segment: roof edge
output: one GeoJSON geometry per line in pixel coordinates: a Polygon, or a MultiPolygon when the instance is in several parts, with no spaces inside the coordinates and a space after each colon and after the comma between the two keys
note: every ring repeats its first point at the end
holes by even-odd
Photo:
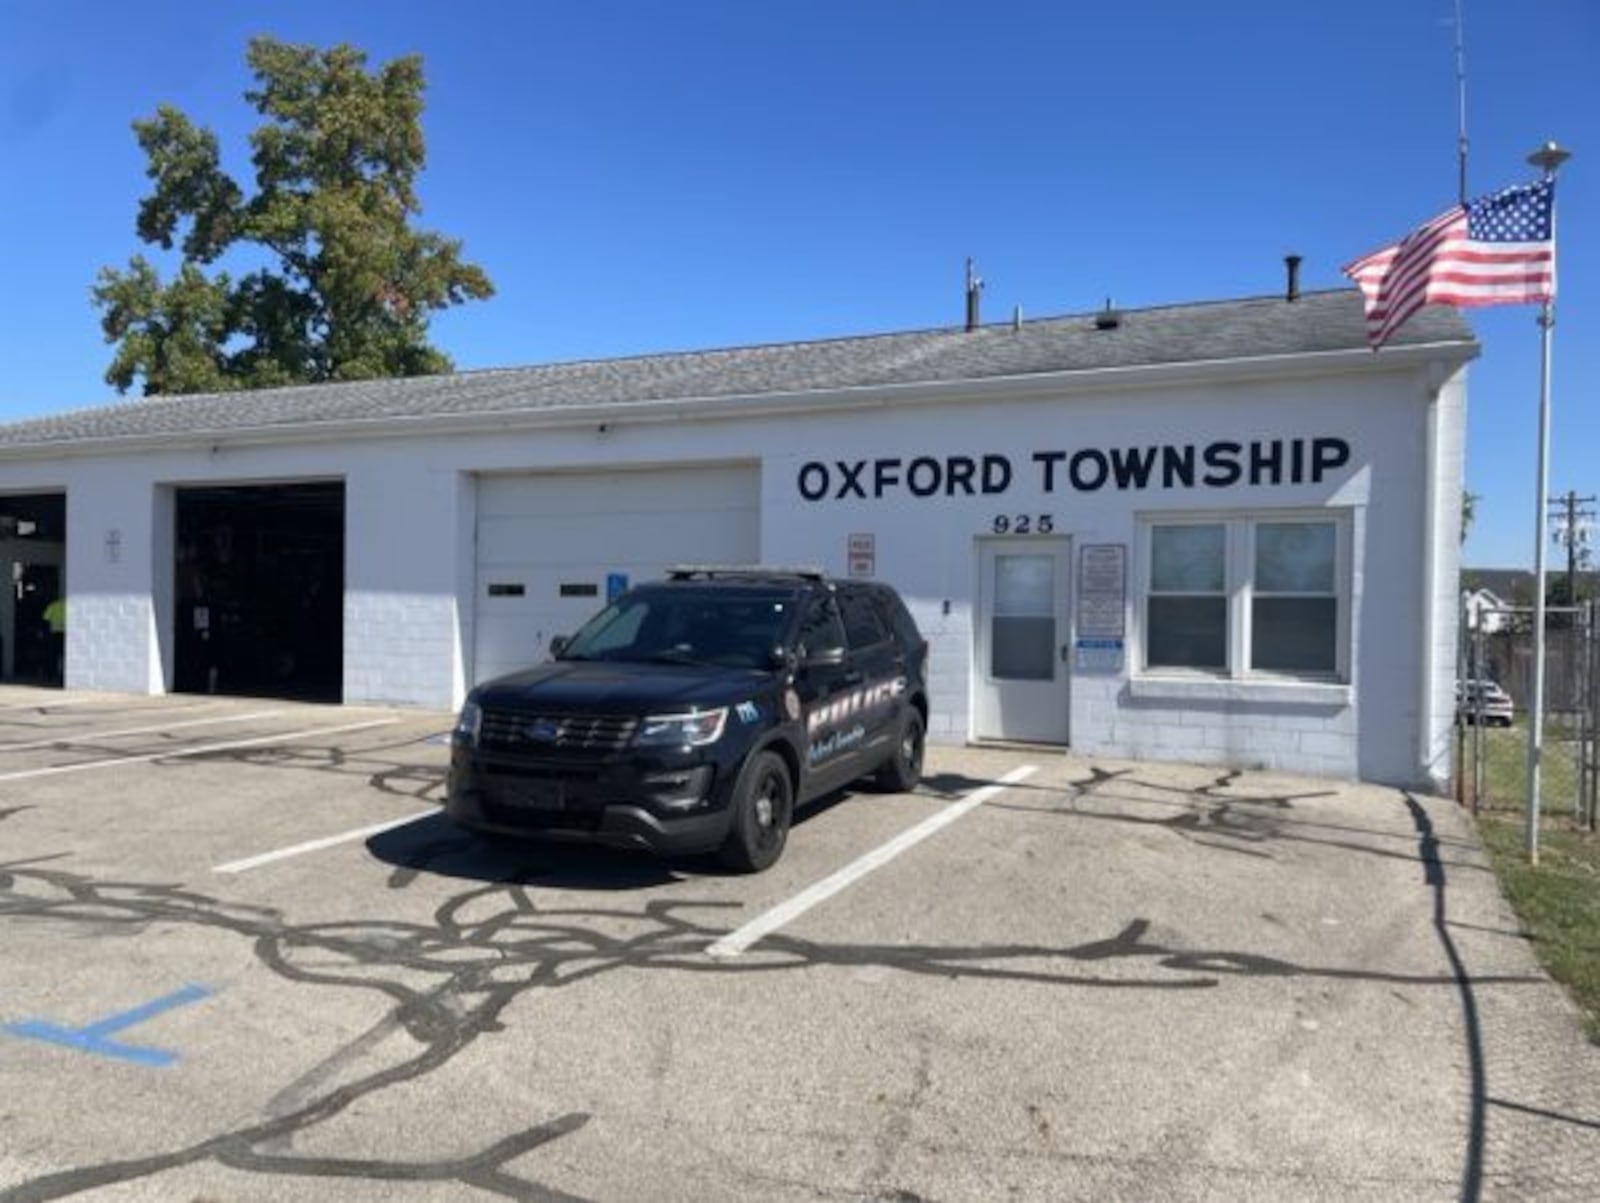
{"type": "Polygon", "coordinates": [[[1482,349],[1475,338],[1397,345],[1378,351],[1356,349],[1072,370],[906,384],[866,385],[794,392],[769,392],[449,414],[379,417],[137,435],[119,435],[0,446],[0,461],[111,455],[155,449],[313,443],[356,436],[388,438],[582,426],[598,421],[669,422],[989,400],[1025,400],[1048,396],[1068,397],[1096,391],[1120,391],[1189,381],[1207,383],[1275,377],[1289,379],[1408,370],[1439,362],[1452,372],[1478,357],[1482,349]]]}

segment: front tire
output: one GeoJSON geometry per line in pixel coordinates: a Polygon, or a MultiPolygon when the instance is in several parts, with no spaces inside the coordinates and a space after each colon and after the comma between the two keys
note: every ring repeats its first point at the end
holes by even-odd
{"type": "Polygon", "coordinates": [[[925,744],[924,726],[920,713],[914,709],[909,711],[894,754],[877,772],[874,783],[887,792],[910,792],[921,781],[925,744]]]}
{"type": "Polygon", "coordinates": [[[732,825],[727,839],[719,851],[719,859],[724,866],[736,872],[749,873],[765,870],[778,860],[784,848],[792,819],[794,804],[794,785],[785,762],[776,753],[765,751],[756,754],[746,765],[734,791],[732,825]]]}

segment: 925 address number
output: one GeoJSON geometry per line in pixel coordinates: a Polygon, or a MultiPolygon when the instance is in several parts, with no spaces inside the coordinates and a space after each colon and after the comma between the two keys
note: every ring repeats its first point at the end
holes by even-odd
{"type": "Polygon", "coordinates": [[[1054,529],[1053,515],[1048,513],[1033,515],[1024,514],[1012,515],[1001,514],[994,517],[991,530],[996,534],[1043,534],[1052,533],[1054,529]]]}

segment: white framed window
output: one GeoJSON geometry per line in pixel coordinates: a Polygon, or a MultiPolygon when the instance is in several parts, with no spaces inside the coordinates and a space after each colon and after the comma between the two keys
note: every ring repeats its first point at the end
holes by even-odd
{"type": "Polygon", "coordinates": [[[1145,515],[1140,519],[1141,585],[1139,604],[1141,668],[1148,674],[1347,682],[1348,678],[1350,522],[1346,511],[1319,510],[1195,515],[1145,515]]]}

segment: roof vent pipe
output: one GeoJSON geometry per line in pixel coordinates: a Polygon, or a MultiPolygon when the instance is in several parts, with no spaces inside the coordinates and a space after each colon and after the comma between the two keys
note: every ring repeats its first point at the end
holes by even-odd
{"type": "Polygon", "coordinates": [[[965,319],[965,330],[970,333],[977,328],[980,322],[979,307],[979,298],[984,283],[975,273],[973,258],[969,257],[966,262],[965,319]]]}
{"type": "Polygon", "coordinates": [[[1111,298],[1107,298],[1105,308],[1095,315],[1094,324],[1096,329],[1104,331],[1117,329],[1121,323],[1122,315],[1113,305],[1111,298]]]}
{"type": "Polygon", "coordinates": [[[1300,297],[1299,270],[1303,257],[1295,253],[1284,256],[1287,277],[1285,300],[1292,303],[1300,297]]]}

